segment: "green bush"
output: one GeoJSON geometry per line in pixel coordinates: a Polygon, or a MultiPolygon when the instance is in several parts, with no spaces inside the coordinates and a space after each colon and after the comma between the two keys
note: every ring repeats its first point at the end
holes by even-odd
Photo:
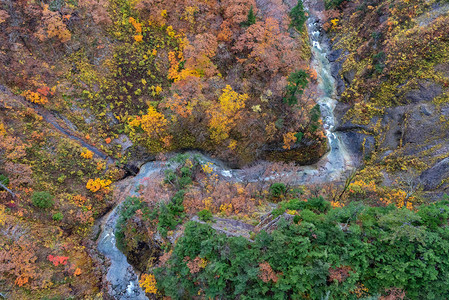
{"type": "Polygon", "coordinates": [[[203,211],[198,212],[198,216],[201,221],[206,222],[211,221],[213,218],[212,212],[210,210],[206,209],[202,210],[203,211]]]}
{"type": "Polygon", "coordinates": [[[285,184],[281,183],[274,183],[270,186],[269,191],[271,196],[276,198],[280,197],[280,196],[285,194],[287,189],[285,184]]]}
{"type": "Polygon", "coordinates": [[[315,132],[318,128],[321,128],[321,126],[319,123],[320,118],[321,116],[321,112],[320,108],[318,104],[316,104],[311,110],[309,116],[310,114],[310,125],[309,123],[310,129],[309,129],[311,133],[315,132]]]}
{"type": "Polygon", "coordinates": [[[329,202],[322,197],[317,197],[315,198],[311,198],[306,201],[304,201],[297,199],[292,199],[288,201],[279,203],[278,207],[271,213],[275,216],[278,216],[282,214],[287,210],[294,210],[298,211],[303,210],[309,210],[315,213],[327,213],[331,206],[329,202]]]}
{"type": "Polygon", "coordinates": [[[58,212],[54,214],[53,215],[52,217],[54,221],[61,221],[63,218],[63,214],[60,212],[58,212]]]}
{"type": "Polygon", "coordinates": [[[52,207],[54,203],[53,201],[53,197],[50,193],[43,191],[41,192],[34,192],[31,198],[33,205],[39,208],[43,209],[52,207]]]}
{"type": "MultiPolygon", "coordinates": [[[[242,237],[227,237],[223,234],[219,234],[208,225],[194,222],[187,223],[184,234],[176,244],[170,259],[164,267],[155,269],[158,290],[175,299],[199,297],[217,299],[351,299],[387,296],[390,289],[396,288],[405,291],[407,299],[446,299],[449,294],[449,261],[446,256],[449,251],[449,232],[448,221],[449,201],[421,208],[416,212],[391,206],[387,207],[368,207],[357,203],[344,208],[326,209],[329,205],[319,198],[311,201],[309,207],[299,211],[295,218],[296,224],[282,219],[272,233],[260,232],[252,243],[242,237]],[[191,273],[185,258],[191,260],[198,257],[206,262],[197,272],[191,273]],[[263,277],[267,269],[261,269],[261,263],[269,265],[271,275],[263,277]]],[[[300,207],[300,202],[296,201],[290,205],[300,207]]]]}
{"type": "Polygon", "coordinates": [[[301,132],[297,132],[295,135],[296,139],[297,137],[296,143],[300,143],[304,135],[305,134],[301,132]]]}
{"type": "MultiPolygon", "coordinates": [[[[2,174],[0,174],[0,182],[7,187],[9,184],[9,178],[6,176],[2,174]]],[[[2,189],[0,186],[0,190],[2,189]]]]}
{"type": "Polygon", "coordinates": [[[166,205],[162,203],[159,206],[157,214],[158,214],[158,229],[162,236],[166,236],[169,230],[173,230],[182,220],[185,216],[183,203],[185,191],[183,190],[178,190],[168,204],[166,205]]]}

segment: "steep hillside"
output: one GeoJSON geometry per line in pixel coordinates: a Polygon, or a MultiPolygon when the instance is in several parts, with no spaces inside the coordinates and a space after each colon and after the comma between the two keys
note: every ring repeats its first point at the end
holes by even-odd
{"type": "Polygon", "coordinates": [[[339,130],[345,131],[347,140],[353,143],[355,151],[364,150],[363,160],[367,169],[383,172],[385,184],[391,184],[394,177],[404,178],[412,188],[422,187],[426,191],[445,191],[448,186],[447,180],[449,173],[447,158],[449,152],[448,119],[449,105],[448,101],[449,75],[449,5],[447,1],[328,1],[328,11],[322,16],[326,20],[325,27],[331,37],[334,51],[329,57],[334,63],[333,73],[338,82],[338,90],[341,96],[339,108],[341,120],[339,130]]]}

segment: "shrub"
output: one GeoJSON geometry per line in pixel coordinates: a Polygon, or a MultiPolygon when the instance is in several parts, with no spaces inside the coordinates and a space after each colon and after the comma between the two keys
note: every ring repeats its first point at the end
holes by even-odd
{"type": "MultiPolygon", "coordinates": [[[[6,176],[2,174],[0,174],[0,181],[3,185],[8,186],[9,182],[9,178],[6,176]]],[[[1,191],[1,186],[0,189],[1,191]]]]}
{"type": "Polygon", "coordinates": [[[271,195],[271,196],[276,198],[280,197],[280,196],[285,194],[287,189],[285,184],[281,183],[274,183],[270,186],[269,191],[271,195]]]}
{"type": "Polygon", "coordinates": [[[212,218],[213,216],[211,211],[207,209],[205,209],[203,210],[199,212],[198,211],[198,216],[200,220],[206,222],[212,220],[212,218]]]}
{"type": "Polygon", "coordinates": [[[63,214],[60,212],[58,212],[54,214],[53,215],[52,217],[54,221],[61,221],[63,218],[63,214]]]}
{"type": "Polygon", "coordinates": [[[40,192],[34,192],[32,196],[32,201],[33,205],[37,207],[42,209],[49,208],[54,204],[53,200],[53,196],[49,193],[44,191],[40,192]]]}

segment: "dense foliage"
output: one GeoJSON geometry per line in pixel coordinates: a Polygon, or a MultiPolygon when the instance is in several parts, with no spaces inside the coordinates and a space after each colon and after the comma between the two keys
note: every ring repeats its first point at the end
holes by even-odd
{"type": "Polygon", "coordinates": [[[122,250],[126,247],[125,236],[126,224],[129,219],[135,215],[136,211],[144,207],[140,198],[134,197],[128,197],[121,205],[120,210],[120,214],[118,220],[116,224],[116,228],[115,233],[117,241],[117,247],[122,250]]]}
{"type": "Polygon", "coordinates": [[[31,198],[32,202],[36,207],[44,209],[49,208],[54,204],[53,200],[53,196],[50,193],[46,192],[34,192],[31,198]]]}
{"type": "Polygon", "coordinates": [[[121,205],[119,212],[119,218],[116,224],[116,228],[117,244],[119,248],[126,251],[128,241],[137,239],[133,227],[133,223],[129,222],[136,214],[139,210],[142,219],[150,224],[149,226],[155,226],[151,229],[157,230],[163,237],[167,237],[167,232],[176,228],[176,226],[182,222],[185,216],[183,202],[187,187],[192,183],[193,174],[199,166],[197,158],[193,157],[191,161],[188,155],[178,155],[170,161],[176,166],[165,171],[164,183],[174,189],[174,193],[168,202],[160,201],[149,205],[143,201],[140,197],[128,197],[121,205]]]}
{"type": "Polygon", "coordinates": [[[447,225],[449,214],[449,201],[444,201],[424,207],[416,212],[392,207],[369,207],[359,204],[328,210],[330,204],[313,200],[309,205],[290,202],[289,208],[297,217],[294,224],[283,220],[272,233],[260,232],[252,243],[242,237],[227,237],[217,233],[207,225],[191,222],[187,224],[185,234],[179,241],[166,265],[155,270],[159,290],[175,299],[199,295],[209,298],[224,298],[257,299],[269,297],[279,299],[354,299],[371,295],[388,295],[396,290],[402,290],[409,299],[442,299],[449,293],[448,286],[449,263],[446,258],[449,250],[449,229],[447,225]],[[193,261],[201,262],[195,268],[193,261]]]}

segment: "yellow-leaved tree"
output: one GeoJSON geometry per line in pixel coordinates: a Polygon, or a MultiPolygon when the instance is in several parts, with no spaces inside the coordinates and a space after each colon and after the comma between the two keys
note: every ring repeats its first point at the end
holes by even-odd
{"type": "Polygon", "coordinates": [[[151,293],[156,294],[157,291],[156,284],[155,276],[151,274],[142,274],[141,278],[139,281],[140,286],[144,289],[146,293],[151,293]]]}
{"type": "Polygon", "coordinates": [[[4,225],[5,223],[6,216],[5,211],[5,206],[1,205],[0,206],[0,226],[4,225]]]}
{"type": "Polygon", "coordinates": [[[211,135],[211,139],[216,143],[220,143],[227,139],[231,130],[235,125],[236,121],[241,118],[241,110],[245,107],[245,103],[249,98],[247,94],[240,94],[234,91],[231,86],[227,85],[223,90],[218,103],[211,108],[209,112],[211,117],[209,123],[209,130],[211,135]]]}
{"type": "Polygon", "coordinates": [[[130,120],[129,123],[131,131],[130,134],[131,137],[145,143],[148,148],[152,151],[157,152],[161,151],[170,147],[171,137],[167,131],[168,121],[163,114],[159,112],[153,107],[149,106],[147,114],[135,118],[130,120]],[[143,130],[144,134],[143,136],[138,135],[135,129],[139,127],[143,130]]]}

